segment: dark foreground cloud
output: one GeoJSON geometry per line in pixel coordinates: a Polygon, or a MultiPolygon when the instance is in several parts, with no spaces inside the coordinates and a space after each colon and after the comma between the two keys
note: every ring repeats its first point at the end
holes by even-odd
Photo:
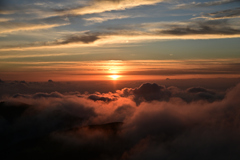
{"type": "Polygon", "coordinates": [[[5,96],[0,104],[0,139],[1,159],[7,160],[20,158],[29,159],[53,159],[62,158],[71,159],[75,158],[82,159],[104,159],[117,159],[121,160],[136,159],[136,160],[153,159],[238,159],[240,155],[239,151],[240,145],[240,140],[239,136],[240,132],[240,102],[239,98],[240,90],[240,84],[229,90],[224,93],[201,87],[192,87],[185,90],[173,86],[169,87],[152,83],[145,83],[138,87],[134,88],[125,88],[114,93],[101,93],[97,92],[92,94],[75,92],[70,92],[62,94],[57,92],[48,93],[20,94],[13,96],[5,96]]]}

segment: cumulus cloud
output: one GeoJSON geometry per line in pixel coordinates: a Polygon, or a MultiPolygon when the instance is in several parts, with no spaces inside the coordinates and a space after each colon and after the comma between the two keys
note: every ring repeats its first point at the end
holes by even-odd
{"type": "Polygon", "coordinates": [[[211,102],[224,99],[224,94],[220,93],[216,93],[213,91],[200,87],[192,87],[185,90],[180,90],[179,88],[172,86],[167,88],[164,86],[160,86],[155,83],[145,83],[140,86],[140,87],[132,89],[133,88],[127,88],[120,90],[116,91],[118,92],[120,96],[126,97],[130,97],[135,101],[137,105],[141,104],[142,102],[163,101],[169,101],[171,97],[172,98],[181,98],[183,101],[188,102],[196,101],[198,100],[202,100],[210,102],[211,102]]]}
{"type": "Polygon", "coordinates": [[[143,84],[138,88],[133,89],[129,88],[124,89],[120,92],[122,96],[128,96],[132,95],[134,96],[134,100],[138,105],[143,101],[164,100],[168,100],[171,95],[171,92],[168,91],[165,86],[159,86],[155,83],[151,84],[152,83],[147,83],[143,84]]]}
{"type": "Polygon", "coordinates": [[[183,99],[178,95],[195,95],[201,93],[205,93],[213,95],[221,94],[216,91],[201,87],[192,87],[185,90],[178,89],[177,87],[167,87],[151,83],[145,83],[138,87],[120,90],[115,93],[107,93],[81,94],[76,92],[61,94],[56,92],[54,93],[28,94],[28,96],[9,97],[5,97],[0,104],[0,134],[2,155],[4,159],[23,158],[29,159],[30,157],[35,156],[40,159],[50,155],[51,158],[73,158],[96,159],[162,159],[177,159],[187,159],[191,158],[198,159],[217,159],[223,157],[227,157],[231,159],[236,159],[240,156],[238,150],[240,141],[239,134],[240,119],[239,116],[240,112],[239,108],[240,102],[238,97],[240,93],[240,84],[227,91],[222,99],[216,99],[210,102],[203,99],[194,99],[188,102],[183,99]],[[116,99],[112,101],[93,100],[88,97],[94,95],[100,97],[115,97],[116,99]],[[142,100],[137,106],[134,97],[142,98],[142,100]],[[168,99],[163,99],[164,95],[168,95],[168,99]]]}

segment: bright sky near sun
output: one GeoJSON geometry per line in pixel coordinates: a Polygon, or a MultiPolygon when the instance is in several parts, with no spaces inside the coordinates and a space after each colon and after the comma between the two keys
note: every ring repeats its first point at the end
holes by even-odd
{"type": "Polygon", "coordinates": [[[21,1],[17,0],[1,0],[0,5],[0,79],[9,80],[15,80],[44,81],[49,79],[60,80],[74,80],[135,79],[154,78],[187,78],[240,77],[240,46],[240,0],[213,0],[209,1],[203,0],[133,0],[28,0],[21,1]]]}

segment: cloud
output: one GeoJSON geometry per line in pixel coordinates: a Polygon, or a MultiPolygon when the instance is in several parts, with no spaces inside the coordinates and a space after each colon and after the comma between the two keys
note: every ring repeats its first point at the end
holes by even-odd
{"type": "Polygon", "coordinates": [[[63,95],[61,93],[55,92],[48,93],[44,93],[38,92],[40,93],[36,93],[33,95],[18,94],[13,95],[14,98],[20,98],[18,97],[29,98],[37,99],[42,98],[63,98],[63,95]]]}
{"type": "Polygon", "coordinates": [[[133,8],[138,6],[149,5],[154,5],[163,1],[163,0],[123,0],[93,0],[88,4],[90,5],[77,7],[75,8],[67,9],[63,9],[56,11],[63,15],[82,15],[89,14],[100,13],[108,11],[119,10],[123,10],[133,8]]]}
{"type": "Polygon", "coordinates": [[[2,22],[0,26],[0,34],[4,34],[9,33],[21,31],[28,31],[37,30],[48,29],[61,26],[69,25],[68,23],[58,24],[36,24],[30,23],[14,22],[2,22]]]}
{"type": "Polygon", "coordinates": [[[117,91],[120,95],[121,96],[125,97],[129,97],[133,99],[133,101],[135,101],[137,105],[141,104],[142,102],[163,101],[168,101],[172,98],[180,98],[184,101],[188,103],[194,101],[199,101],[201,100],[211,102],[221,100],[224,98],[224,94],[220,93],[216,93],[213,91],[200,87],[195,87],[189,88],[184,91],[179,90],[178,88],[172,87],[167,88],[164,86],[160,86],[155,83],[144,83],[146,84],[142,84],[139,88],[131,89],[133,88],[126,88],[117,91]]]}
{"type": "Polygon", "coordinates": [[[171,94],[165,87],[166,86],[159,86],[155,83],[151,84],[152,83],[144,83],[146,84],[142,84],[139,88],[131,89],[126,88],[121,91],[120,92],[122,96],[127,96],[134,95],[134,100],[138,106],[141,102],[145,101],[148,101],[159,100],[159,101],[163,100],[167,101],[170,98],[171,94]]]}
{"type": "Polygon", "coordinates": [[[56,42],[56,44],[66,44],[80,42],[88,44],[89,43],[93,43],[93,42],[98,40],[99,39],[100,39],[97,34],[95,35],[96,34],[91,34],[87,33],[84,35],[72,35],[68,37],[62,41],[60,42],[56,42]]]}
{"type": "Polygon", "coordinates": [[[134,159],[138,160],[151,158],[149,159],[187,159],[191,158],[198,159],[217,159],[223,157],[227,157],[231,159],[236,159],[240,156],[238,150],[240,142],[239,133],[240,120],[239,117],[240,112],[239,108],[240,102],[239,98],[240,90],[240,84],[225,92],[225,96],[220,100],[209,101],[197,100],[187,102],[175,95],[206,93],[216,95],[220,93],[201,87],[192,87],[185,90],[177,89],[177,87],[166,87],[152,83],[146,83],[137,88],[128,88],[130,95],[124,97],[120,96],[120,92],[114,93],[108,93],[82,94],[79,98],[79,93],[63,94],[60,96],[49,96],[57,93],[43,93],[37,98],[33,97],[40,94],[28,94],[28,97],[5,97],[0,104],[0,135],[1,143],[0,147],[3,152],[2,156],[4,159],[23,158],[27,159],[34,156],[41,159],[47,156],[54,158],[73,158],[96,159],[134,159]],[[117,96],[116,100],[107,103],[98,101],[94,101],[87,98],[91,95],[117,96]],[[159,97],[150,101],[146,97],[150,95],[156,97],[163,94],[167,89],[171,94],[167,100],[158,100],[159,97]],[[133,100],[133,96],[141,96],[146,98],[137,107],[133,100]]]}
{"type": "Polygon", "coordinates": [[[204,18],[212,20],[221,19],[237,18],[239,18],[240,14],[240,8],[235,8],[233,9],[224,10],[220,11],[211,13],[203,15],[202,17],[197,17],[200,18],[204,18]]]}
{"type": "Polygon", "coordinates": [[[203,2],[194,2],[187,4],[181,4],[177,5],[174,7],[172,8],[175,9],[187,9],[195,7],[206,7],[220,5],[231,3],[235,2],[239,2],[239,0],[219,0],[219,1],[203,2]]]}
{"type": "Polygon", "coordinates": [[[0,108],[1,116],[5,119],[10,122],[13,122],[14,121],[22,115],[30,106],[28,104],[20,103],[16,103],[0,102],[0,108]]]}
{"type": "Polygon", "coordinates": [[[215,94],[215,92],[213,91],[211,91],[207,89],[200,87],[193,87],[188,89],[187,88],[187,92],[192,93],[197,93],[202,92],[211,94],[215,94]]]}
{"type": "Polygon", "coordinates": [[[105,21],[119,19],[130,18],[133,16],[125,15],[118,15],[110,14],[108,15],[97,17],[83,18],[86,22],[87,20],[87,24],[85,25],[91,25],[97,23],[101,23],[105,21]]]}
{"type": "Polygon", "coordinates": [[[96,95],[91,95],[87,98],[93,100],[93,101],[97,101],[110,102],[114,100],[115,99],[107,98],[109,97],[104,97],[96,95]]]}
{"type": "MultiPolygon", "coordinates": [[[[86,33],[77,34],[73,34],[60,39],[54,40],[56,41],[40,42],[35,42],[21,45],[15,46],[7,46],[3,47],[2,51],[19,50],[31,50],[40,49],[44,48],[44,49],[48,48],[71,47],[77,46],[80,47],[89,46],[89,44],[93,44],[94,42],[99,40],[101,38],[98,33],[94,33],[84,32],[86,33]]],[[[53,27],[55,25],[50,25],[50,27],[53,27]]],[[[51,54],[47,55],[50,56],[51,56],[51,54]]],[[[64,24],[67,25],[69,24],[64,24]]],[[[36,29],[38,28],[33,28],[36,29]]]]}
{"type": "MultiPolygon", "coordinates": [[[[236,38],[240,37],[240,30],[239,25],[237,21],[231,21],[227,19],[219,19],[215,20],[194,20],[182,22],[168,22],[150,23],[146,23],[135,25],[125,25],[121,26],[109,27],[105,29],[100,29],[97,31],[87,31],[83,33],[69,35],[58,39],[58,40],[46,42],[38,42],[24,45],[3,47],[0,50],[1,51],[24,50],[44,49],[49,48],[79,47],[94,46],[114,44],[126,44],[126,40],[132,43],[136,43],[150,41],[166,40],[181,39],[209,39],[232,38],[236,38]]],[[[56,25],[48,25],[40,26],[27,27],[27,29],[35,29],[43,27],[56,27],[56,25]]],[[[21,26],[20,29],[16,29],[21,31],[21,26]]]]}
{"type": "Polygon", "coordinates": [[[9,18],[0,18],[0,23],[3,22],[11,21],[13,19],[9,18]]]}
{"type": "Polygon", "coordinates": [[[229,21],[225,20],[217,20],[213,21],[196,21],[190,22],[186,25],[180,26],[182,25],[169,25],[169,28],[171,29],[164,29],[159,31],[160,35],[162,32],[162,34],[179,35],[239,35],[240,33],[240,29],[230,25],[231,24],[229,21]]]}

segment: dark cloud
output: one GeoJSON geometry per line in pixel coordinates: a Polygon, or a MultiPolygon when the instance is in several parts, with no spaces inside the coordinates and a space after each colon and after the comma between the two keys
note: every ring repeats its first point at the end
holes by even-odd
{"type": "Polygon", "coordinates": [[[167,29],[159,31],[159,33],[163,34],[180,35],[195,35],[197,34],[202,35],[207,34],[211,34],[220,35],[218,34],[227,35],[231,35],[238,34],[240,33],[240,29],[232,28],[228,20],[217,20],[213,21],[202,21],[190,22],[189,25],[182,26],[178,26],[174,25],[173,26],[169,25],[169,28],[171,29],[167,29]]]}
{"type": "Polygon", "coordinates": [[[155,100],[158,101],[169,101],[170,99],[171,98],[176,97],[180,98],[188,103],[193,101],[204,100],[211,102],[221,100],[224,98],[224,94],[220,93],[215,93],[214,91],[210,90],[200,87],[195,87],[189,88],[184,91],[172,86],[167,88],[164,86],[159,86],[158,84],[154,83],[153,84],[149,83],[144,83],[146,84],[142,84],[139,88],[131,89],[133,88],[126,88],[119,91],[118,91],[121,96],[128,97],[132,97],[133,99],[136,103],[138,105],[143,102],[150,102],[155,100]]]}
{"type": "Polygon", "coordinates": [[[5,97],[0,104],[0,148],[2,152],[1,158],[7,160],[19,158],[32,159],[42,159],[48,157],[55,159],[59,158],[98,159],[120,159],[124,160],[133,159],[137,160],[148,159],[236,159],[240,156],[239,152],[240,142],[239,134],[240,120],[240,102],[239,98],[240,90],[240,84],[224,93],[226,94],[221,100],[205,101],[193,98],[192,101],[187,102],[180,97],[200,96],[199,94],[215,96],[221,93],[202,87],[191,87],[185,90],[180,89],[176,87],[167,87],[159,85],[155,83],[144,83],[140,87],[132,88],[126,88],[115,93],[109,93],[81,94],[81,98],[75,95],[81,93],[61,94],[61,96],[52,96],[59,93],[42,93],[30,94],[26,97],[22,96],[14,97],[5,97]],[[110,98],[120,95],[116,100],[103,103],[89,99],[92,95],[100,97],[110,98]],[[137,105],[133,102],[134,98],[144,99],[137,105]],[[37,95],[38,98],[33,98],[37,95]],[[163,97],[167,95],[166,99],[163,97]]]}
{"type": "Polygon", "coordinates": [[[206,101],[211,102],[221,100],[224,98],[224,94],[220,94],[208,89],[206,89],[202,87],[191,87],[193,88],[189,88],[185,91],[188,93],[190,93],[190,95],[186,94],[184,98],[183,96],[182,99],[186,100],[187,102],[191,101],[202,100],[208,100],[206,101]],[[189,98],[190,97],[192,98],[189,98]]]}
{"type": "Polygon", "coordinates": [[[53,92],[51,93],[37,93],[32,95],[22,94],[17,94],[13,95],[13,98],[18,98],[22,97],[25,98],[32,98],[36,99],[43,98],[62,98],[63,96],[63,95],[57,92],[53,92]]]}
{"type": "Polygon", "coordinates": [[[202,2],[194,2],[187,4],[181,4],[174,7],[174,9],[184,9],[198,7],[205,7],[214,6],[227,4],[229,3],[240,2],[239,0],[218,0],[218,1],[202,2]]]}
{"type": "Polygon", "coordinates": [[[104,97],[96,95],[91,95],[87,98],[93,100],[93,101],[97,101],[110,102],[114,100],[115,99],[107,98],[109,97],[104,97]]]}
{"type": "Polygon", "coordinates": [[[214,19],[221,19],[234,18],[240,16],[240,8],[236,8],[232,9],[224,10],[212,13],[207,14],[204,16],[208,16],[214,19]]]}
{"type": "MultiPolygon", "coordinates": [[[[55,46],[65,45],[75,43],[90,44],[100,39],[100,34],[96,33],[84,33],[86,34],[82,34],[76,35],[77,34],[66,36],[68,37],[64,37],[61,39],[59,39],[55,41],[47,42],[42,42],[30,43],[17,46],[4,46],[3,48],[21,47],[26,48],[30,47],[34,47],[55,46]]],[[[61,27],[61,24],[60,25],[61,27]]]]}
{"type": "Polygon", "coordinates": [[[201,87],[193,87],[188,89],[187,88],[187,92],[192,93],[199,93],[200,92],[212,94],[213,94],[214,96],[215,92],[201,87]]]}
{"type": "Polygon", "coordinates": [[[75,43],[79,42],[86,43],[86,44],[91,43],[99,39],[100,39],[98,35],[90,34],[87,33],[86,35],[73,35],[68,37],[61,42],[57,43],[58,44],[64,44],[75,43]]]}
{"type": "Polygon", "coordinates": [[[33,95],[33,98],[51,98],[49,97],[54,98],[62,98],[63,97],[60,93],[56,92],[53,92],[49,94],[45,93],[37,93],[33,95]]]}
{"type": "Polygon", "coordinates": [[[1,0],[0,3],[0,14],[3,14],[7,11],[5,9],[9,4],[7,0],[1,0]]]}
{"type": "Polygon", "coordinates": [[[165,86],[160,86],[154,83],[153,84],[147,83],[143,84],[140,87],[133,90],[132,91],[132,92],[135,97],[136,98],[134,98],[138,105],[141,101],[145,101],[162,100],[167,100],[171,95],[171,93],[166,90],[165,86]]]}
{"type": "Polygon", "coordinates": [[[0,102],[0,116],[1,116],[8,121],[11,122],[15,120],[21,116],[30,106],[28,104],[22,103],[16,103],[0,102]]]}

